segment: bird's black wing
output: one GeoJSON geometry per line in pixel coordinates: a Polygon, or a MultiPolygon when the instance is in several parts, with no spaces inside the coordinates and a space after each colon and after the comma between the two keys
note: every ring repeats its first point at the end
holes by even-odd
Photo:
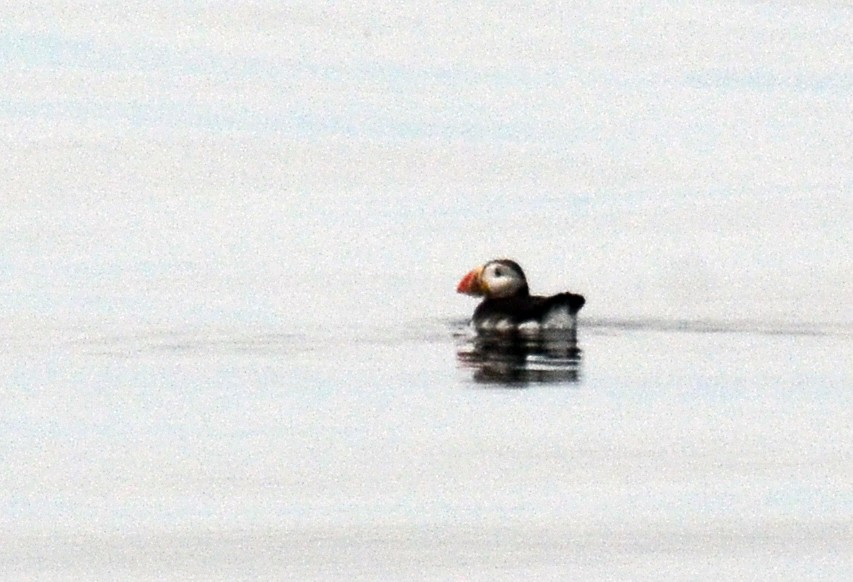
{"type": "Polygon", "coordinates": [[[475,323],[490,320],[506,320],[516,325],[531,321],[537,321],[542,322],[554,308],[566,306],[570,314],[575,314],[585,303],[584,296],[570,293],[561,293],[556,295],[547,297],[539,296],[522,296],[494,299],[485,299],[476,309],[473,317],[475,323]]]}
{"type": "Polygon", "coordinates": [[[585,304],[585,299],[582,295],[566,292],[564,293],[560,293],[550,297],[545,298],[548,303],[548,309],[558,306],[566,306],[571,314],[577,313],[585,304]]]}

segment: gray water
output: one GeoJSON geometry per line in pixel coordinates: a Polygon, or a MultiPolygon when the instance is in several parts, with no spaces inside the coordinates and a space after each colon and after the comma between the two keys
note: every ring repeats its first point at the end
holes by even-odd
{"type": "Polygon", "coordinates": [[[0,577],[7,579],[743,579],[849,579],[853,574],[853,322],[851,311],[853,84],[853,9],[824,3],[563,5],[559,8],[285,5],[266,2],[87,8],[59,2],[20,8],[0,25],[0,184],[0,368],[1,372],[0,577]],[[576,336],[510,344],[473,336],[466,324],[476,304],[453,290],[470,268],[501,255],[522,263],[535,293],[580,292],[587,298],[576,336]]]}

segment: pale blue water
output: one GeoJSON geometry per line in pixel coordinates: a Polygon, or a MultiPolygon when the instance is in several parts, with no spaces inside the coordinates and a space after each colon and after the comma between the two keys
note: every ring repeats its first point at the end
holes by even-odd
{"type": "Polygon", "coordinates": [[[577,572],[586,577],[753,575],[771,569],[779,577],[843,578],[851,569],[851,414],[849,334],[695,329],[675,331],[646,324],[595,321],[579,329],[578,354],[571,362],[540,357],[504,384],[492,374],[484,382],[468,358],[473,345],[456,321],[413,320],[409,331],[379,329],[355,338],[329,333],[294,333],[272,329],[160,330],[141,334],[55,337],[46,345],[4,343],[6,463],[15,469],[4,474],[2,561],[6,577],[198,577],[224,579],[260,576],[311,578],[458,576],[481,578],[577,572]]]}
{"type": "Polygon", "coordinates": [[[853,79],[850,8],[825,5],[684,7],[662,3],[553,9],[390,6],[378,9],[186,2],[165,9],[144,2],[133,15],[122,8],[65,6],[56,19],[24,6],[0,26],[0,184],[0,354],[4,472],[0,480],[0,577],[7,579],[554,579],[739,578],[847,580],[853,572],[853,443],[850,195],[853,79]],[[473,337],[464,326],[476,303],[453,292],[462,274],[498,255],[518,259],[538,294],[572,290],[587,297],[576,339],[506,346],[473,337]]]}

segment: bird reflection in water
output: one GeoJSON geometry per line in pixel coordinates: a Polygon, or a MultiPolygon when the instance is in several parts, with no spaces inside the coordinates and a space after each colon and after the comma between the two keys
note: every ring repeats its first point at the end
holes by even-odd
{"type": "Polygon", "coordinates": [[[457,359],[462,367],[473,370],[473,379],[476,383],[521,388],[532,384],[555,383],[574,383],[579,381],[582,352],[578,346],[575,330],[541,332],[534,335],[515,333],[479,333],[474,336],[467,335],[457,346],[457,359]]]}

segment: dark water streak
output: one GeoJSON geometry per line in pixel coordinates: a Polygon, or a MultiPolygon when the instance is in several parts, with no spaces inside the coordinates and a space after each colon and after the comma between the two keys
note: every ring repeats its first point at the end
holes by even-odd
{"type": "MultiPolygon", "coordinates": [[[[551,331],[527,334],[501,332],[477,333],[461,322],[453,322],[457,361],[461,368],[473,371],[471,378],[477,384],[495,387],[522,388],[540,384],[573,384],[581,381],[583,352],[577,338],[577,331],[551,331]]],[[[839,323],[829,324],[756,321],[746,320],[700,320],[651,318],[633,319],[611,318],[590,318],[581,320],[578,327],[594,334],[646,332],[791,336],[832,337],[853,338],[853,327],[839,323]]]]}
{"type": "Polygon", "coordinates": [[[544,331],[536,334],[501,333],[458,334],[457,361],[461,367],[472,371],[472,379],[475,383],[494,387],[523,388],[538,384],[578,383],[581,377],[582,351],[578,345],[576,331],[544,331]]]}

